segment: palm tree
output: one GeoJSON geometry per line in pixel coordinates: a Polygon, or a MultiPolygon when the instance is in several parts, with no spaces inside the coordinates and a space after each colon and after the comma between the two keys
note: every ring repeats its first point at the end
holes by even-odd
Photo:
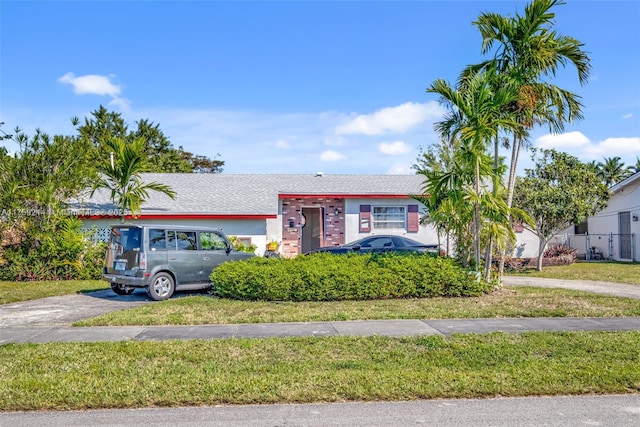
{"type": "Polygon", "coordinates": [[[632,174],[631,168],[626,167],[621,158],[617,156],[616,157],[604,158],[604,162],[597,162],[598,176],[602,179],[603,183],[609,187],[625,179],[632,174]]]}
{"type": "Polygon", "coordinates": [[[515,131],[519,125],[511,116],[502,114],[503,107],[517,100],[518,95],[509,84],[499,85],[492,84],[495,77],[494,70],[489,68],[464,75],[455,89],[442,79],[435,80],[426,91],[440,95],[442,101],[449,109],[443,121],[436,123],[434,127],[441,136],[448,140],[455,138],[460,140],[459,159],[468,169],[472,178],[472,187],[466,197],[473,203],[474,257],[476,268],[480,267],[480,226],[481,182],[484,177],[492,178],[494,170],[486,154],[488,144],[497,137],[500,129],[515,131]]]}
{"type": "MultiPolygon", "coordinates": [[[[560,35],[553,28],[555,14],[550,10],[555,6],[566,4],[561,0],[533,0],[525,8],[524,16],[517,14],[513,17],[490,13],[482,13],[474,24],[478,27],[482,37],[482,53],[486,54],[496,45],[497,49],[493,59],[469,68],[473,71],[490,67],[497,67],[497,71],[507,80],[518,88],[519,98],[509,106],[509,111],[521,125],[520,129],[512,133],[511,154],[508,183],[507,200],[508,208],[512,207],[517,165],[520,153],[526,147],[531,129],[537,124],[547,124],[551,132],[563,132],[565,123],[582,118],[580,97],[547,82],[545,78],[554,76],[561,67],[571,64],[576,68],[580,84],[586,84],[591,68],[587,54],[582,50],[583,44],[571,37],[560,35]]],[[[501,261],[499,274],[502,274],[503,262],[501,261]]]]}
{"type": "Polygon", "coordinates": [[[110,190],[112,200],[119,208],[122,223],[124,222],[126,210],[130,210],[131,214],[135,217],[142,204],[148,196],[149,191],[161,192],[174,199],[176,194],[169,186],[156,182],[144,183],[139,175],[146,171],[145,166],[147,157],[145,151],[145,140],[140,138],[129,143],[120,138],[112,138],[105,141],[105,145],[114,155],[113,161],[108,161],[97,168],[102,176],[94,183],[91,196],[99,189],[110,190]]]}

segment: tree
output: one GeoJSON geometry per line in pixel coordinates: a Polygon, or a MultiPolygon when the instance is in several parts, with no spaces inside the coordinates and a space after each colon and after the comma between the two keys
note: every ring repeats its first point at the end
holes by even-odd
{"type": "Polygon", "coordinates": [[[633,173],[622,161],[620,157],[616,156],[616,157],[603,158],[604,162],[597,162],[598,174],[606,185],[609,187],[625,179],[633,173]]]}
{"type": "Polygon", "coordinates": [[[178,150],[178,151],[182,159],[186,161],[190,166],[191,170],[195,173],[220,173],[223,171],[224,161],[218,160],[219,153],[212,159],[202,155],[196,155],[190,152],[185,151],[181,145],[178,150]]]}
{"type": "Polygon", "coordinates": [[[539,239],[539,251],[537,269],[542,270],[543,253],[547,244],[553,236],[574,224],[579,224],[594,215],[605,207],[609,197],[608,189],[593,170],[573,156],[553,150],[542,150],[541,155],[534,168],[526,170],[525,177],[519,177],[516,184],[514,198],[514,204],[530,215],[534,222],[534,227],[527,226],[539,239]]]}
{"type": "Polygon", "coordinates": [[[93,186],[91,196],[99,189],[105,189],[111,192],[110,198],[119,208],[122,222],[124,222],[126,211],[130,210],[132,216],[136,216],[142,204],[148,196],[149,191],[161,192],[174,199],[176,194],[171,188],[163,184],[155,182],[144,183],[139,175],[146,171],[145,139],[140,138],[128,143],[119,138],[105,140],[105,147],[115,154],[113,164],[108,160],[99,165],[98,169],[101,174],[93,186]]]}
{"type": "Polygon", "coordinates": [[[37,130],[33,136],[27,135],[17,128],[12,136],[2,133],[3,137],[11,140],[19,147],[13,155],[0,155],[0,250],[0,280],[44,280],[96,278],[97,269],[92,269],[97,258],[103,258],[100,247],[87,240],[81,229],[81,222],[68,214],[66,201],[83,193],[96,173],[87,160],[88,148],[86,143],[79,138],[59,135],[51,136],[37,130]]]}
{"type": "Polygon", "coordinates": [[[83,124],[77,128],[80,136],[90,142],[92,147],[92,160],[96,163],[101,163],[106,159],[110,159],[110,153],[107,141],[114,139],[120,139],[129,143],[141,138],[144,142],[144,152],[147,158],[145,165],[145,172],[186,173],[199,172],[208,166],[208,171],[212,173],[221,172],[225,161],[217,160],[210,160],[207,156],[197,155],[184,151],[182,147],[174,148],[169,139],[160,129],[159,124],[155,124],[147,119],[142,119],[135,122],[136,128],[130,131],[120,113],[111,112],[101,105],[97,110],[93,111],[90,118],[85,118],[83,124]]]}
{"type": "Polygon", "coordinates": [[[95,175],[92,168],[87,165],[87,146],[82,140],[73,137],[57,135],[52,137],[38,130],[32,138],[16,128],[15,133],[11,138],[19,147],[14,156],[4,155],[0,161],[0,186],[3,190],[0,194],[0,207],[9,226],[13,227],[20,224],[31,224],[36,228],[47,228],[46,220],[56,217],[66,206],[66,201],[76,196],[88,187],[95,175]]]}
{"type": "MultiPolygon", "coordinates": [[[[551,11],[555,7],[565,3],[560,0],[534,0],[526,6],[524,15],[517,14],[513,17],[506,17],[492,13],[482,13],[474,24],[480,31],[482,38],[482,54],[488,53],[497,45],[494,57],[489,61],[470,67],[470,72],[489,67],[497,67],[497,72],[503,75],[503,80],[518,87],[519,97],[509,108],[511,113],[521,125],[520,129],[512,134],[511,157],[508,182],[507,203],[508,207],[512,207],[518,160],[520,153],[528,142],[530,130],[537,124],[547,124],[551,132],[556,133],[564,130],[564,124],[582,118],[580,97],[549,83],[544,79],[554,77],[559,69],[569,64],[576,68],[580,84],[586,84],[591,69],[589,56],[582,50],[583,44],[571,37],[561,35],[553,29],[555,14],[551,11]]],[[[501,259],[500,270],[501,275],[504,263],[501,259]]]]}
{"type": "MultiPolygon", "coordinates": [[[[515,131],[519,125],[510,115],[503,114],[504,107],[517,100],[518,95],[513,86],[506,84],[498,85],[493,83],[496,76],[494,68],[486,68],[473,73],[465,73],[454,89],[447,82],[441,79],[435,80],[426,91],[440,95],[441,101],[449,109],[444,120],[435,124],[434,128],[446,141],[459,137],[459,165],[471,171],[472,185],[468,190],[466,198],[473,204],[473,220],[474,260],[477,269],[480,265],[480,233],[481,221],[480,214],[481,196],[481,183],[484,178],[492,179],[496,171],[492,168],[491,160],[486,154],[489,143],[498,136],[499,130],[515,131]]],[[[465,177],[464,173],[459,176],[465,177]]],[[[466,184],[463,179],[462,184],[466,184]]]]}

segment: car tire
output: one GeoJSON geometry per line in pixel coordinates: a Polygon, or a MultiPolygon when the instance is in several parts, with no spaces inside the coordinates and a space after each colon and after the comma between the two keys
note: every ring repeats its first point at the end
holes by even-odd
{"type": "Polygon", "coordinates": [[[134,288],[126,286],[126,285],[116,283],[112,283],[114,284],[111,284],[111,288],[115,294],[119,295],[130,295],[134,290],[134,288]]]}
{"type": "Polygon", "coordinates": [[[169,273],[161,272],[154,275],[150,283],[146,288],[147,293],[150,298],[155,301],[160,301],[168,299],[172,296],[175,290],[175,282],[173,278],[169,273]]]}

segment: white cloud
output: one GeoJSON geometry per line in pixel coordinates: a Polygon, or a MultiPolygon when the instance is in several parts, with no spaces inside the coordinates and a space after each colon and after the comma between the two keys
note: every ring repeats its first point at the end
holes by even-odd
{"type": "Polygon", "coordinates": [[[412,147],[408,145],[403,141],[395,141],[393,142],[384,142],[379,144],[379,151],[384,154],[391,155],[398,155],[405,154],[409,153],[412,149],[412,147]]]}
{"type": "Polygon", "coordinates": [[[413,174],[416,172],[411,168],[411,164],[407,163],[397,163],[393,165],[387,170],[386,174],[391,175],[404,175],[413,174]]]}
{"type": "Polygon", "coordinates": [[[550,149],[567,152],[578,157],[583,161],[600,160],[605,157],[619,156],[625,161],[632,162],[640,151],[640,137],[614,138],[607,138],[598,142],[591,142],[585,135],[580,132],[570,132],[565,134],[555,135],[546,135],[541,137],[536,140],[534,145],[539,148],[550,149]]]}
{"type": "Polygon", "coordinates": [[[633,114],[631,113],[627,113],[622,116],[623,119],[631,119],[633,118],[633,114]]]}
{"type": "Polygon", "coordinates": [[[618,156],[623,158],[627,156],[631,158],[639,153],[640,153],[640,137],[633,137],[631,138],[608,138],[589,147],[584,152],[585,157],[596,159],[606,157],[613,157],[618,156]]]}
{"type": "Polygon", "coordinates": [[[332,162],[339,161],[345,159],[344,155],[338,152],[332,150],[328,150],[321,153],[320,157],[322,161],[328,162],[332,162]]]}
{"type": "Polygon", "coordinates": [[[113,84],[110,79],[111,76],[92,75],[76,76],[71,71],[58,79],[59,82],[71,85],[75,94],[83,94],[108,95],[114,98],[117,98],[121,92],[120,86],[113,84]]]}
{"type": "Polygon", "coordinates": [[[413,128],[425,122],[442,116],[444,111],[438,103],[434,101],[422,104],[410,102],[394,107],[387,107],[370,114],[358,115],[335,129],[337,134],[350,134],[377,135],[385,133],[404,133],[413,128]]]}
{"type": "Polygon", "coordinates": [[[565,151],[578,148],[587,147],[592,143],[590,141],[583,133],[575,131],[577,132],[570,132],[556,135],[550,134],[540,137],[535,141],[534,145],[539,148],[548,149],[555,149],[559,151],[565,151]]]}
{"type": "Polygon", "coordinates": [[[131,102],[128,99],[120,97],[121,90],[121,86],[112,83],[111,78],[116,76],[110,75],[111,76],[93,75],[76,76],[71,71],[58,79],[58,82],[71,85],[75,94],[82,95],[89,94],[103,96],[109,96],[113,99],[107,105],[114,106],[124,111],[130,111],[131,102]]]}
{"type": "Polygon", "coordinates": [[[287,149],[291,146],[286,141],[282,140],[278,140],[275,144],[277,148],[283,149],[287,149]]]}

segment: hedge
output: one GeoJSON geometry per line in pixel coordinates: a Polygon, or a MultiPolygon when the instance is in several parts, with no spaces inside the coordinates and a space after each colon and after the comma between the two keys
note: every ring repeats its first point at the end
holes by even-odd
{"type": "Polygon", "coordinates": [[[319,253],[307,256],[300,256],[292,259],[255,257],[245,261],[224,263],[212,272],[213,291],[217,296],[234,299],[247,300],[292,301],[366,300],[370,299],[476,296],[488,291],[490,287],[487,283],[477,280],[452,259],[420,254],[339,254],[319,253]]]}

